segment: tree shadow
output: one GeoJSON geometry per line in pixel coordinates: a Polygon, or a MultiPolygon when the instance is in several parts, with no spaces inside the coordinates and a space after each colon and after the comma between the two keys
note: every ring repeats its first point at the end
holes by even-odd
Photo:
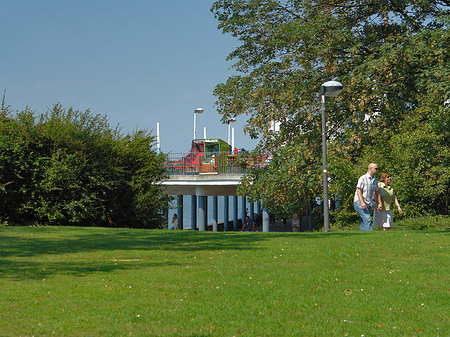
{"type": "Polygon", "coordinates": [[[28,279],[42,280],[57,274],[81,277],[94,273],[107,273],[119,270],[129,270],[138,268],[157,267],[178,264],[163,262],[155,262],[123,263],[115,263],[111,260],[105,260],[86,263],[73,261],[65,262],[57,261],[59,262],[15,261],[7,260],[9,261],[2,261],[0,268],[0,274],[3,279],[23,280],[28,279]]]}
{"type": "Polygon", "coordinates": [[[63,274],[77,276],[83,276],[95,272],[111,272],[117,270],[126,270],[140,268],[153,268],[177,264],[175,262],[165,261],[157,261],[145,258],[138,261],[116,261],[101,256],[105,254],[110,257],[112,252],[117,251],[119,256],[121,251],[138,251],[142,252],[151,251],[183,252],[237,250],[255,250],[262,249],[254,243],[271,238],[284,238],[319,239],[332,236],[343,236],[354,235],[359,233],[296,233],[263,233],[259,232],[249,233],[230,232],[220,233],[189,231],[150,230],[140,229],[121,229],[88,227],[15,227],[0,230],[0,277],[12,279],[42,279],[55,274],[63,274]],[[97,253],[100,258],[82,262],[77,258],[63,260],[63,254],[97,253]],[[55,258],[43,258],[52,254],[55,258]]]}

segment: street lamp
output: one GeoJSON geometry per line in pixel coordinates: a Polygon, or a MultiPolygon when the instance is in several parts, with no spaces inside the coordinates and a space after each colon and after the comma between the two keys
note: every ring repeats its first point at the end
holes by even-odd
{"type": "MultiPolygon", "coordinates": [[[[230,142],[230,137],[231,131],[230,133],[231,129],[230,124],[236,122],[236,118],[231,118],[227,120],[226,121],[227,125],[228,123],[228,144],[231,145],[230,142]]],[[[232,148],[230,151],[232,152],[232,148]]]]}
{"type": "Polygon", "coordinates": [[[196,137],[196,115],[199,114],[203,113],[204,111],[204,109],[202,108],[197,108],[196,110],[195,108],[194,115],[194,127],[193,125],[194,131],[194,138],[193,138],[195,141],[196,137]]]}
{"type": "Polygon", "coordinates": [[[326,130],[325,107],[325,96],[330,97],[335,97],[340,94],[343,89],[343,85],[336,81],[328,81],[321,85],[320,89],[321,99],[322,130],[322,144],[323,166],[323,200],[324,222],[324,231],[329,233],[329,216],[328,193],[328,183],[327,160],[327,137],[326,130]]]}

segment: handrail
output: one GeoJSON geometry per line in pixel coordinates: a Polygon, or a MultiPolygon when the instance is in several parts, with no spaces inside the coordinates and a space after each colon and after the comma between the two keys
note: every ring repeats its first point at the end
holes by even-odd
{"type": "Polygon", "coordinates": [[[170,175],[189,175],[212,174],[240,174],[245,173],[251,168],[262,168],[267,166],[271,158],[269,155],[260,155],[256,156],[247,154],[231,154],[227,152],[218,152],[208,153],[201,152],[197,153],[170,153],[166,155],[166,159],[164,165],[170,175]]]}

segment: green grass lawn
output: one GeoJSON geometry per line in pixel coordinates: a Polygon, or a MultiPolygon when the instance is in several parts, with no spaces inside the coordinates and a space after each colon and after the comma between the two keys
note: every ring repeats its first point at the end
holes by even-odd
{"type": "Polygon", "coordinates": [[[179,231],[60,227],[7,227],[0,230],[0,336],[393,336],[448,336],[450,332],[450,231],[411,231],[319,233],[222,233],[179,231]]]}

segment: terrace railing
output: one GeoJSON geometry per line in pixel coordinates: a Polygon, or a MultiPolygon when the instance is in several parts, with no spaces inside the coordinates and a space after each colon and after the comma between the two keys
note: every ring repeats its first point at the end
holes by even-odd
{"type": "Polygon", "coordinates": [[[262,168],[267,166],[270,159],[269,155],[252,156],[245,154],[232,154],[225,152],[201,153],[171,153],[166,156],[165,166],[170,175],[188,175],[211,174],[240,174],[245,173],[251,168],[262,168]]]}

